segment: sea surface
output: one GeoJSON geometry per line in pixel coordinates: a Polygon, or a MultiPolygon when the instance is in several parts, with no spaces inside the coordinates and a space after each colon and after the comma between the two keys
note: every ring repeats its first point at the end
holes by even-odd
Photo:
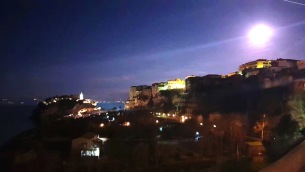
{"type": "Polygon", "coordinates": [[[33,128],[33,124],[30,119],[30,115],[31,117],[33,110],[37,107],[35,106],[0,106],[0,145],[1,145],[13,137],[20,133],[29,129],[33,128]]]}
{"type": "Polygon", "coordinates": [[[98,103],[97,106],[100,107],[105,110],[110,110],[114,108],[117,110],[124,110],[124,103],[118,102],[114,102],[116,103],[98,103]]]}

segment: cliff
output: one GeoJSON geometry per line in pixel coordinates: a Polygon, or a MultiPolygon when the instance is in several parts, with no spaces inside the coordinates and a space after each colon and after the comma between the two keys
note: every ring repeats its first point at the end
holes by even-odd
{"type": "Polygon", "coordinates": [[[73,98],[49,98],[44,101],[39,103],[36,108],[37,109],[34,109],[32,117],[33,121],[37,124],[41,124],[41,122],[46,121],[46,120],[50,122],[61,119],[65,116],[72,114],[76,114],[80,112],[83,109],[93,109],[97,106],[95,106],[89,103],[84,103],[82,102],[84,101],[73,98]]]}

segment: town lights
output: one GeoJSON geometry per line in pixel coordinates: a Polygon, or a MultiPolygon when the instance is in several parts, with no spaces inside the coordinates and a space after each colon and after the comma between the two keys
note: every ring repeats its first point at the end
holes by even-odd
{"type": "Polygon", "coordinates": [[[130,122],[125,122],[121,125],[128,127],[130,126],[130,122]]]}
{"type": "Polygon", "coordinates": [[[157,125],[159,122],[157,119],[156,121],[157,125]]]}
{"type": "Polygon", "coordinates": [[[181,116],[181,122],[184,123],[186,119],[185,116],[181,116]]]}
{"type": "Polygon", "coordinates": [[[99,125],[101,128],[104,127],[104,123],[100,123],[102,124],[99,125]]]}

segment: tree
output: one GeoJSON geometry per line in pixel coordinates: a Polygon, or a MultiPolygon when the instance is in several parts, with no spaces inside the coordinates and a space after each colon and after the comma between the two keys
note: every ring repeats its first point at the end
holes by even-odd
{"type": "Polygon", "coordinates": [[[260,122],[256,122],[256,125],[254,127],[254,132],[256,133],[260,132],[261,134],[261,139],[264,140],[264,129],[266,125],[265,117],[265,113],[263,116],[263,118],[260,122]]]}
{"type": "Polygon", "coordinates": [[[298,123],[299,128],[299,132],[300,131],[304,129],[305,129],[305,109],[304,94],[296,94],[292,95],[288,103],[288,105],[290,109],[291,118],[298,123]]]}
{"type": "Polygon", "coordinates": [[[296,121],[292,120],[292,118],[290,114],[286,114],[281,117],[279,122],[276,128],[276,131],[279,136],[292,135],[293,135],[294,132],[297,131],[298,125],[296,121]]]}

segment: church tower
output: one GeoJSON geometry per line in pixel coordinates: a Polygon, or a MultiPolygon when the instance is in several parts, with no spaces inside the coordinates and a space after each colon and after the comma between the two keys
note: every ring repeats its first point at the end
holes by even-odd
{"type": "Polygon", "coordinates": [[[81,92],[79,96],[79,99],[82,100],[84,99],[84,96],[82,92],[81,92]]]}

